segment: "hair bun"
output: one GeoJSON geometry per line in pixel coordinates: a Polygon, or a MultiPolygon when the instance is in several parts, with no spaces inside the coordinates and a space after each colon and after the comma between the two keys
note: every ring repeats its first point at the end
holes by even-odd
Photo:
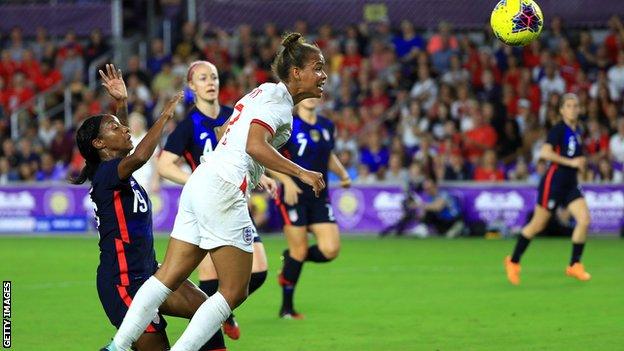
{"type": "Polygon", "coordinates": [[[286,47],[287,48],[300,41],[302,41],[302,34],[297,32],[294,32],[287,34],[282,41],[282,46],[286,47]]]}

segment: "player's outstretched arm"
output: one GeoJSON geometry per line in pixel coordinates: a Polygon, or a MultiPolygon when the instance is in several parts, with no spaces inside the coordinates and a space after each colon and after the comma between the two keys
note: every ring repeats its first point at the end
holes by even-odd
{"type": "Polygon", "coordinates": [[[135,171],[145,164],[151,157],[160,140],[164,128],[167,122],[173,117],[176,105],[182,100],[183,95],[181,92],[177,94],[167,102],[164,109],[159,118],[149,130],[143,139],[136,147],[135,152],[127,156],[119,163],[118,169],[119,179],[126,179],[135,171]]]}
{"type": "Polygon", "coordinates": [[[584,156],[576,157],[572,159],[564,157],[555,152],[552,145],[548,143],[544,143],[540,151],[540,158],[544,159],[544,160],[556,163],[561,165],[579,169],[580,170],[585,169],[586,159],[584,156]]]}
{"type": "Polygon", "coordinates": [[[159,175],[178,184],[184,185],[188,181],[190,174],[182,170],[176,163],[180,157],[176,154],[167,150],[163,150],[161,154],[158,159],[157,166],[157,170],[159,175]]]}
{"type": "Polygon", "coordinates": [[[115,100],[116,108],[115,114],[123,125],[128,125],[127,119],[128,115],[128,108],[127,104],[128,94],[122,74],[121,69],[116,69],[113,64],[106,64],[106,73],[99,69],[99,73],[102,79],[102,84],[106,89],[111,97],[115,100]]]}
{"type": "Polygon", "coordinates": [[[303,182],[311,186],[314,191],[316,196],[319,196],[320,191],[326,187],[321,173],[307,170],[303,168],[282,156],[277,150],[270,145],[268,141],[271,137],[271,133],[263,126],[252,122],[249,132],[246,147],[246,152],[255,160],[269,169],[295,177],[299,178],[303,182]]]}

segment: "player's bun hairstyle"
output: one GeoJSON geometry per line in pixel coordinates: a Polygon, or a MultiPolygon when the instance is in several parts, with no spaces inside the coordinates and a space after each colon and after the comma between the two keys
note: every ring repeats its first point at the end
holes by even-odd
{"type": "Polygon", "coordinates": [[[272,68],[275,74],[283,81],[288,81],[290,69],[293,67],[303,68],[309,55],[315,53],[320,53],[320,49],[315,45],[306,42],[301,33],[293,32],[285,35],[281,43],[282,47],[278,53],[273,63],[272,68]]]}
{"type": "Polygon", "coordinates": [[[101,121],[105,115],[97,115],[87,118],[76,132],[76,142],[81,155],[85,158],[86,164],[77,177],[70,180],[71,184],[83,184],[87,179],[91,181],[97,167],[101,161],[98,151],[91,142],[99,136],[101,121]]]}

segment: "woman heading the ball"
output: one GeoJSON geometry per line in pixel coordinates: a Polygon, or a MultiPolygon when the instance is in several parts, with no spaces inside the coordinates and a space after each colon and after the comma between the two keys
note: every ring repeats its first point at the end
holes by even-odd
{"type": "MultiPolygon", "coordinates": [[[[178,123],[175,129],[169,136],[163,151],[158,160],[158,171],[161,176],[183,186],[188,181],[190,174],[181,169],[176,162],[183,157],[193,172],[198,167],[203,156],[211,152],[217,147],[219,139],[218,133],[222,128],[234,111],[231,107],[220,105],[218,100],[219,94],[219,77],[217,67],[207,61],[195,61],[189,67],[187,73],[187,83],[194,95],[195,104],[189,111],[185,119],[178,123]]],[[[268,266],[264,246],[259,235],[255,235],[253,239],[253,260],[252,271],[249,288],[249,295],[257,290],[265,282],[268,266]]],[[[208,254],[198,266],[199,288],[210,297],[217,292],[219,283],[214,265],[208,254]]],[[[223,332],[234,340],[240,338],[240,328],[232,313],[223,324],[223,332]]],[[[267,190],[273,193],[276,189],[276,184],[272,179],[267,178],[262,180],[268,186],[267,190]]],[[[218,340],[220,332],[216,333],[212,343],[216,346],[224,341],[218,340]]]]}

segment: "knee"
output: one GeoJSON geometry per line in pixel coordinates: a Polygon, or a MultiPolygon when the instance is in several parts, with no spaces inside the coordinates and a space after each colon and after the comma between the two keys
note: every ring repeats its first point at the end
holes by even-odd
{"type": "Polygon", "coordinates": [[[319,249],[324,256],[329,260],[333,260],[338,257],[338,256],[340,252],[340,244],[331,244],[327,245],[319,245],[319,249]]]}
{"type": "Polygon", "coordinates": [[[307,254],[308,249],[307,245],[295,245],[297,246],[289,247],[289,256],[294,259],[298,261],[305,261],[307,254]]]}
{"type": "Polygon", "coordinates": [[[591,219],[589,215],[590,214],[584,214],[575,219],[576,220],[577,226],[581,227],[588,228],[591,223],[591,219]]]}
{"type": "Polygon", "coordinates": [[[171,268],[165,261],[158,269],[154,276],[163,284],[172,291],[174,291],[178,289],[186,279],[183,275],[177,273],[176,270],[171,268]]]}
{"type": "Polygon", "coordinates": [[[224,287],[222,290],[220,287],[220,293],[225,299],[228,303],[231,308],[232,309],[236,308],[245,301],[248,296],[248,287],[246,284],[245,286],[229,287],[231,288],[224,287]]]}
{"type": "Polygon", "coordinates": [[[258,262],[254,261],[253,265],[252,270],[253,273],[260,272],[268,271],[268,265],[266,261],[258,262]]]}

